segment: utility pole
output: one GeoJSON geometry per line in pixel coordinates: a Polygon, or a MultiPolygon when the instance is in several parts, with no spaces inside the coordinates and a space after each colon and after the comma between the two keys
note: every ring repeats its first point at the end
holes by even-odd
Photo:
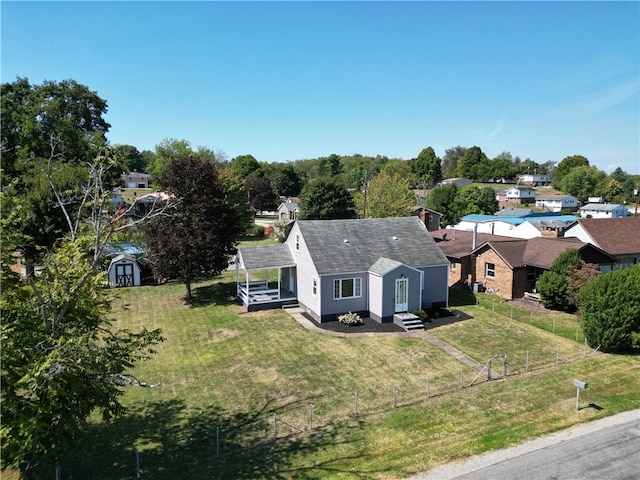
{"type": "Polygon", "coordinates": [[[364,182],[363,201],[363,218],[366,218],[367,196],[367,192],[368,184],[367,177],[367,173],[365,170],[364,178],[364,182]]]}

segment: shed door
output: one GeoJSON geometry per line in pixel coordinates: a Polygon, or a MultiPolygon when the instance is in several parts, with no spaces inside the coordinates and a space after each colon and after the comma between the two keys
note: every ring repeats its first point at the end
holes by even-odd
{"type": "Polygon", "coordinates": [[[118,287],[134,286],[133,279],[133,264],[120,264],[116,266],[116,283],[118,287]]]}
{"type": "Polygon", "coordinates": [[[401,278],[395,280],[395,312],[404,312],[408,311],[408,278],[401,278]]]}

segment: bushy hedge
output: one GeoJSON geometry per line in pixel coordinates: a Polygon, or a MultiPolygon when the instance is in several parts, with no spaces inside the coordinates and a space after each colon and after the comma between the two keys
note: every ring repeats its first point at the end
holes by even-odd
{"type": "Polygon", "coordinates": [[[633,267],[614,271],[600,276],[583,287],[580,293],[580,310],[582,327],[589,345],[595,348],[599,346],[605,352],[619,353],[628,352],[635,348],[640,348],[640,264],[633,267]]]}

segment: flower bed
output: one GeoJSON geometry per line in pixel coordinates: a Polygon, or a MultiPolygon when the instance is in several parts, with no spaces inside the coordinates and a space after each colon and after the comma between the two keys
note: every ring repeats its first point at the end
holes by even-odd
{"type": "Polygon", "coordinates": [[[363,325],[363,320],[357,313],[349,312],[342,315],[338,316],[338,321],[346,325],[350,326],[363,325]]]}

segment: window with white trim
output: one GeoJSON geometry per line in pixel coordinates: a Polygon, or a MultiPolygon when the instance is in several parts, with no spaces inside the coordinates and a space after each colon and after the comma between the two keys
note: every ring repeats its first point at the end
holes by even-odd
{"type": "Polygon", "coordinates": [[[343,279],[334,279],[334,299],[353,298],[357,297],[361,297],[361,278],[347,278],[343,279]]]}
{"type": "Polygon", "coordinates": [[[312,280],[312,294],[315,298],[317,295],[317,280],[318,279],[314,278],[312,280]]]}
{"type": "Polygon", "coordinates": [[[495,264],[493,263],[485,263],[485,277],[490,278],[495,278],[495,264]]]}
{"type": "Polygon", "coordinates": [[[295,250],[299,252],[300,250],[300,237],[301,236],[297,235],[295,237],[295,250]]]}
{"type": "Polygon", "coordinates": [[[451,271],[455,271],[456,269],[456,263],[455,261],[451,261],[449,267],[449,268],[451,271]]]}

